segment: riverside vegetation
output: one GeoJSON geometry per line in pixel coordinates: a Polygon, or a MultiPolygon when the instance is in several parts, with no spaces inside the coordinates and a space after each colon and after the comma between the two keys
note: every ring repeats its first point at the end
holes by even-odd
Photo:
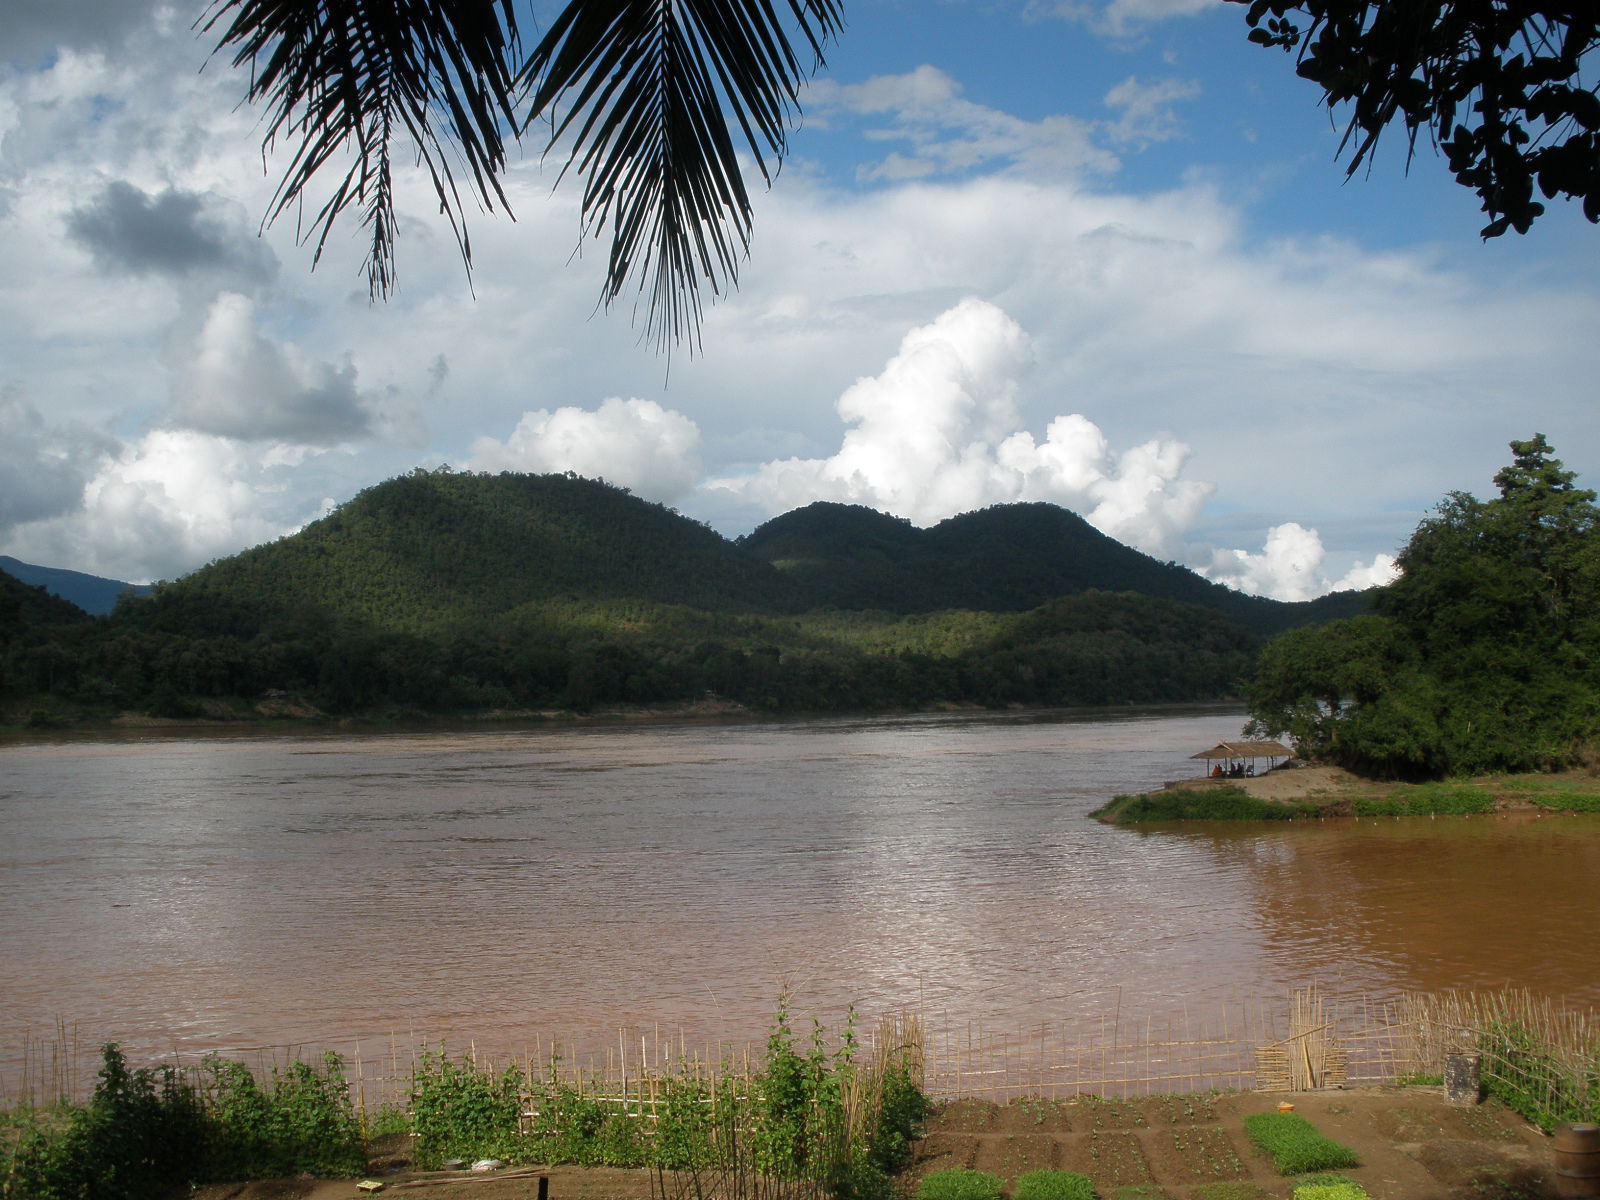
{"type": "Polygon", "coordinates": [[[1399,577],[1376,596],[1374,613],[1286,633],[1267,644],[1249,688],[1250,735],[1292,738],[1303,756],[1376,778],[1435,779],[1507,772],[1553,771],[1600,762],[1600,513],[1593,490],[1578,487],[1542,435],[1511,443],[1513,461],[1494,477],[1500,496],[1485,502],[1463,492],[1451,493],[1419,527],[1398,557],[1399,577]]]}
{"type": "MultiPolygon", "coordinates": [[[[337,1055],[257,1076],[240,1063],[212,1057],[195,1071],[129,1067],[115,1046],[107,1046],[97,1088],[87,1104],[0,1107],[0,1196],[7,1200],[161,1200],[196,1183],[295,1176],[356,1177],[365,1171],[367,1137],[410,1132],[415,1166],[434,1170],[452,1159],[638,1168],[653,1173],[652,1196],[676,1200],[713,1194],[748,1198],[777,1193],[818,1200],[882,1200],[911,1191],[901,1184],[925,1120],[938,1111],[919,1089],[917,1028],[908,1019],[884,1024],[900,1033],[867,1052],[857,1042],[852,1021],[833,1045],[819,1025],[802,1041],[780,1006],[760,1062],[747,1072],[710,1072],[698,1060],[681,1060],[674,1072],[618,1096],[614,1086],[563,1079],[552,1060],[547,1073],[426,1051],[417,1059],[405,1107],[387,1103],[371,1114],[356,1111],[337,1055]]],[[[1470,1051],[1481,1055],[1483,1091],[1548,1134],[1561,1121],[1600,1121],[1600,1048],[1591,1014],[1566,1013],[1520,993],[1418,998],[1419,1062],[1441,1063],[1443,1054],[1470,1051]]],[[[1029,1129],[1074,1128],[1091,1143],[1087,1156],[1107,1179],[1125,1174],[1116,1164],[1135,1155],[1128,1129],[1150,1122],[1164,1127],[1160,1137],[1205,1200],[1263,1200],[1259,1188],[1234,1181],[1247,1171],[1216,1124],[1222,1093],[1131,1101],[1027,1099],[1014,1102],[1029,1129]]],[[[1269,1112],[1244,1115],[1243,1131],[1293,1184],[1297,1200],[1348,1200],[1364,1194],[1354,1182],[1325,1172],[1355,1167],[1355,1154],[1301,1117],[1269,1112]]],[[[997,1200],[1006,1187],[985,1170],[929,1170],[917,1186],[918,1200],[997,1200]]],[[[1080,1172],[1023,1168],[1008,1191],[1012,1200],[1083,1200],[1095,1190],[1080,1172]]],[[[977,1101],[950,1104],[955,1129],[985,1128],[977,1101]]],[[[1398,1100],[1382,1104],[1398,1127],[1418,1119],[1398,1100]]],[[[1136,1181],[1105,1194],[1132,1199],[1156,1194],[1136,1181]]],[[[1000,1134],[1005,1145],[1042,1139],[1000,1134]]],[[[1483,1197],[1526,1193],[1478,1190],[1483,1197]]]]}
{"type": "Polygon", "coordinates": [[[1383,786],[1285,801],[1260,799],[1239,786],[1174,787],[1143,795],[1116,797],[1093,816],[1117,824],[1193,819],[1272,820],[1330,816],[1456,815],[1492,812],[1505,802],[1564,812],[1600,812],[1600,512],[1594,490],[1579,488],[1542,435],[1510,444],[1514,460],[1494,477],[1501,495],[1484,503],[1465,493],[1451,493],[1418,528],[1398,558],[1399,578],[1373,596],[1375,612],[1287,631],[1267,642],[1248,684],[1248,737],[1289,738],[1305,760],[1340,767],[1383,786]]]}
{"type": "Polygon", "coordinates": [[[201,1183],[310,1175],[353,1178],[365,1172],[367,1133],[410,1131],[418,1167],[435,1170],[453,1158],[652,1169],[688,1196],[715,1181],[734,1186],[729,1194],[750,1195],[752,1179],[789,1181],[797,1194],[827,1195],[842,1200],[886,1200],[891,1176],[905,1167],[928,1105],[918,1085],[909,1050],[889,1046],[863,1056],[851,1025],[831,1050],[819,1025],[806,1046],[799,1043],[780,1007],[759,1069],[745,1077],[709,1074],[700,1063],[682,1064],[652,1098],[597,1096],[560,1077],[553,1062],[547,1078],[429,1051],[420,1056],[413,1077],[407,1111],[381,1108],[370,1124],[352,1105],[341,1060],[331,1053],[315,1066],[298,1061],[260,1083],[244,1064],[211,1056],[198,1072],[129,1068],[117,1046],[108,1045],[93,1098],[86,1104],[0,1109],[0,1197],[9,1200],[159,1200],[201,1183]]]}
{"type": "Polygon", "coordinates": [[[1272,821],[1334,817],[1382,817],[1476,815],[1492,813],[1509,806],[1554,813],[1600,813],[1600,777],[1586,770],[1553,774],[1535,773],[1407,784],[1368,781],[1337,790],[1309,789],[1304,797],[1290,800],[1268,799],[1250,794],[1244,787],[1228,783],[1170,787],[1148,793],[1119,795],[1089,815],[1106,823],[1124,825],[1193,820],[1272,821]]]}
{"type": "Polygon", "coordinates": [[[95,619],[0,572],[0,723],[67,724],[130,712],[171,719],[589,712],[616,706],[684,708],[714,698],[755,711],[834,711],[947,706],[1088,705],[1198,701],[1235,697],[1266,637],[1297,625],[1366,612],[1367,594],[1349,593],[1297,605],[1243,595],[1120,545],[1068,511],[1046,504],[1006,505],[962,515],[925,530],[858,506],[817,503],[770,521],[738,542],[606,483],[559,475],[478,474],[423,470],[374,486],[293,536],[220,560],[95,619]]]}

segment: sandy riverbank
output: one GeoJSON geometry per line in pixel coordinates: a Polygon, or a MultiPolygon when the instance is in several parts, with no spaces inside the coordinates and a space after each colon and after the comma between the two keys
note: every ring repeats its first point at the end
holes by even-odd
{"type": "MultiPolygon", "coordinates": [[[[1366,779],[1340,767],[1292,763],[1258,775],[1232,778],[1197,777],[1169,782],[1150,796],[1169,791],[1204,792],[1209,789],[1232,788],[1269,803],[1320,805],[1334,813],[1347,812],[1356,800],[1386,800],[1415,787],[1401,782],[1366,779]]],[[[1471,788],[1489,795],[1496,813],[1537,813],[1563,809],[1561,804],[1552,802],[1555,795],[1593,798],[1592,803],[1600,803],[1600,774],[1585,769],[1564,772],[1482,776],[1449,781],[1448,786],[1471,788]]]]}

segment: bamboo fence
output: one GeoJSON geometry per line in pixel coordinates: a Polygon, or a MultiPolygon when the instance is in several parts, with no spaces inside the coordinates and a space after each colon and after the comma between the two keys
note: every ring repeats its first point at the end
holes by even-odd
{"type": "MultiPolygon", "coordinates": [[[[1117,1006],[1094,1022],[1043,1022],[1020,1030],[911,1011],[890,1014],[862,1033],[858,1061],[880,1064],[888,1054],[910,1055],[925,1092],[936,1101],[975,1097],[1003,1103],[1024,1096],[1065,1099],[1087,1095],[1115,1098],[1216,1089],[1277,1090],[1380,1085],[1410,1074],[1439,1074],[1445,1054],[1481,1045],[1481,1033],[1511,1019],[1559,1049],[1559,1061],[1577,1072],[1600,1061],[1600,1018],[1524,994],[1410,996],[1389,1000],[1330,998],[1309,987],[1275,1003],[1243,1003],[1206,1012],[1136,1017],[1117,1006]]],[[[532,1083],[555,1082],[644,1118],[654,1114],[667,1079],[695,1078],[713,1085],[731,1080],[737,1095],[760,1070],[765,1054],[760,1043],[695,1042],[685,1031],[633,1027],[604,1048],[541,1037],[517,1054],[491,1053],[470,1042],[465,1049],[364,1041],[308,1046],[246,1047],[217,1053],[244,1062],[263,1076],[331,1050],[342,1057],[356,1107],[370,1114],[384,1104],[403,1105],[423,1052],[442,1053],[497,1071],[516,1065],[532,1083]]],[[[22,1078],[0,1078],[0,1102],[82,1100],[92,1087],[99,1054],[87,1055],[72,1027],[60,1025],[53,1040],[40,1039],[24,1047],[22,1078]]],[[[200,1076],[202,1057],[174,1053],[165,1064],[200,1076]]]]}

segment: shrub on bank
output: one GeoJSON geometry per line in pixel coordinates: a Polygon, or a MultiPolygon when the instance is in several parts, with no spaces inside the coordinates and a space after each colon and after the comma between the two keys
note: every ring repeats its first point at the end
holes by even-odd
{"type": "Polygon", "coordinates": [[[334,1177],[358,1175],[366,1164],[364,1141],[345,1086],[341,1059],[329,1054],[319,1067],[297,1061],[284,1071],[275,1071],[264,1088],[244,1065],[212,1057],[205,1064],[206,1085],[200,1088],[170,1068],[130,1070],[117,1045],[107,1044],[94,1094],[87,1105],[55,1111],[49,1120],[29,1120],[13,1144],[7,1161],[0,1160],[0,1195],[9,1200],[157,1200],[188,1184],[286,1176],[303,1172],[334,1177]]]}

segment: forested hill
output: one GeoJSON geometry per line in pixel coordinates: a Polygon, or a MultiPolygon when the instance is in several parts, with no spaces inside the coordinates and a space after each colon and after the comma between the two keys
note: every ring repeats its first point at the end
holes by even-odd
{"type": "Polygon", "coordinates": [[[786,614],[822,609],[910,614],[946,611],[1021,612],[1085,591],[1127,593],[1209,608],[1257,635],[1366,610],[1366,596],[1348,594],[1296,605],[1241,594],[1121,545],[1066,509],[1039,503],[998,506],[952,518],[928,530],[863,507],[818,503],[774,519],[734,544],[693,520],[605,483],[566,475],[481,474],[419,471],[376,485],[296,534],[206,566],[128,609],[141,625],[170,632],[251,636],[266,627],[329,619],[368,629],[421,632],[548,606],[617,603],[677,605],[703,612],[786,614]]]}
{"type": "Polygon", "coordinates": [[[142,597],[129,597],[105,620],[35,611],[43,592],[19,597],[17,635],[0,643],[0,722],[64,723],[135,710],[159,716],[590,711],[601,705],[692,706],[711,698],[765,711],[834,711],[960,705],[1095,705],[1237,698],[1266,628],[1317,620],[1319,607],[1245,598],[1118,545],[1059,508],[1026,504],[968,514],[926,531],[866,509],[818,505],[769,523],[738,544],[683,516],[603,483],[575,477],[418,472],[374,486],[296,534],[212,564],[142,597]]]}
{"type": "Polygon", "coordinates": [[[1176,564],[1162,562],[1113,540],[1074,513],[1044,502],[1001,505],[952,517],[926,530],[862,506],[817,502],[767,522],[741,540],[741,546],[778,568],[799,587],[805,606],[910,613],[958,609],[998,612],[1024,612],[1062,596],[1088,591],[1131,592],[1214,609],[1257,634],[1368,612],[1371,598],[1361,593],[1339,593],[1308,604],[1290,604],[1236,592],[1176,564]]]}
{"type": "Polygon", "coordinates": [[[249,632],[262,620],[289,619],[309,610],[376,629],[420,631],[510,613],[524,606],[556,601],[635,601],[676,604],[707,611],[789,611],[794,591],[773,568],[691,519],[604,483],[567,475],[481,474],[419,471],[373,486],[296,534],[210,565],[160,589],[144,618],[172,631],[249,632]]]}

